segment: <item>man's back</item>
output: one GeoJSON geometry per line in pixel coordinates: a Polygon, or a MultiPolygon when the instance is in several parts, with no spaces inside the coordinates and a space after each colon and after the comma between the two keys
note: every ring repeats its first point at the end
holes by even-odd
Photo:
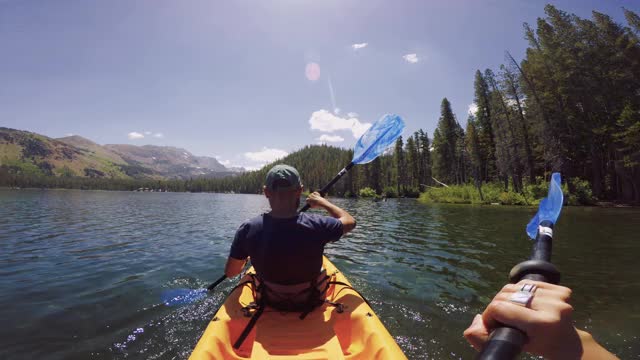
{"type": "Polygon", "coordinates": [[[236,259],[243,259],[249,256],[259,276],[268,281],[285,285],[297,284],[310,281],[316,278],[322,265],[322,256],[325,244],[339,239],[343,233],[343,225],[338,219],[312,214],[301,213],[293,217],[285,218],[277,218],[267,214],[263,214],[242,224],[238,230],[232,246],[230,256],[236,259]]]}

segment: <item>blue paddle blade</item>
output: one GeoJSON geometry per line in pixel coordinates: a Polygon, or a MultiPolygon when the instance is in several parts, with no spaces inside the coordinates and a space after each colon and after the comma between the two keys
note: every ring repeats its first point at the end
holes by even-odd
{"type": "Polygon", "coordinates": [[[178,306],[190,304],[203,298],[206,296],[207,290],[205,289],[172,289],[164,291],[161,295],[161,299],[164,304],[168,306],[178,306]]]}
{"type": "Polygon", "coordinates": [[[392,114],[387,114],[375,122],[360,138],[357,142],[354,149],[354,156],[352,162],[355,164],[365,164],[371,162],[380,155],[391,145],[392,145],[401,134],[405,126],[404,122],[400,116],[392,114]]]}
{"type": "Polygon", "coordinates": [[[561,187],[561,178],[560,173],[553,173],[551,179],[548,195],[547,197],[541,200],[538,211],[528,224],[526,228],[526,232],[531,239],[536,239],[537,232],[540,222],[547,220],[555,224],[560,214],[563,203],[563,193],[561,187]]]}

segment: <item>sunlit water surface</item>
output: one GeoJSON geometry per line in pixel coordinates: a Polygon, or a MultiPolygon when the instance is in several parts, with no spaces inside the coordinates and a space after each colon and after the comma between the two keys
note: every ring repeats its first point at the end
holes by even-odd
{"type": "MultiPolygon", "coordinates": [[[[268,205],[263,196],[245,195],[79,191],[0,190],[0,337],[0,359],[84,359],[89,358],[186,359],[233,282],[227,281],[213,294],[190,306],[166,307],[159,298],[164,289],[204,287],[220,276],[236,227],[246,219],[267,210],[268,205]]],[[[528,208],[425,205],[409,199],[383,201],[334,199],[336,203],[350,211],[359,222],[356,231],[326,249],[326,253],[368,299],[392,335],[411,359],[473,358],[473,353],[462,337],[462,331],[504,283],[511,266],[529,256],[530,244],[523,229],[535,210],[528,208]]],[[[562,283],[573,288],[577,326],[589,329],[604,345],[623,358],[640,358],[640,279],[638,275],[640,215],[639,209],[565,208],[556,227],[553,259],[563,274],[562,283]]]]}

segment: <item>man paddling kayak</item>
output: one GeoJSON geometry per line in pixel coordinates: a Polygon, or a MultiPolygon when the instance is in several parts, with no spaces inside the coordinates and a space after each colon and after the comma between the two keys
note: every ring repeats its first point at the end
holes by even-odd
{"type": "Polygon", "coordinates": [[[270,204],[271,211],[251,219],[242,224],[236,233],[225,268],[226,277],[233,277],[241,272],[249,257],[256,271],[258,279],[270,293],[269,300],[278,300],[279,304],[269,304],[284,307],[285,302],[293,306],[300,305],[307,310],[311,310],[320,294],[313,294],[317,286],[316,282],[321,272],[323,251],[327,243],[337,241],[343,235],[354,229],[356,225],[354,218],[344,210],[333,204],[316,192],[308,196],[307,203],[313,208],[324,208],[331,216],[325,216],[297,212],[303,187],[298,171],[289,165],[275,165],[267,174],[263,191],[270,204]]]}
{"type": "Polygon", "coordinates": [[[468,342],[478,351],[482,349],[487,341],[491,331],[501,323],[521,330],[526,333],[528,341],[522,350],[549,359],[617,359],[617,357],[605,350],[588,332],[576,329],[573,324],[572,316],[573,308],[568,302],[571,295],[571,289],[562,286],[530,280],[523,280],[518,283],[505,285],[481,315],[476,315],[471,325],[464,331],[464,335],[468,342]]]}

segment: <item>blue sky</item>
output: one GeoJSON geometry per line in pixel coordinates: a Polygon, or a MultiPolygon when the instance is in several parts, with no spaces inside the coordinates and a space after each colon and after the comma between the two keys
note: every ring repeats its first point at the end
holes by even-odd
{"type": "MultiPolygon", "coordinates": [[[[528,43],[523,39],[522,22],[534,23],[543,14],[544,0],[434,1],[324,0],[233,1],[33,0],[0,0],[0,126],[23,129],[54,137],[78,134],[102,144],[119,143],[167,145],[185,148],[197,155],[216,156],[225,164],[253,168],[309,144],[324,142],[349,148],[366,126],[386,113],[399,113],[407,123],[406,135],[422,128],[431,136],[437,123],[441,98],[448,97],[459,120],[464,125],[473,96],[473,77],[476,69],[497,68],[504,60],[505,49],[521,60],[528,43]]],[[[624,23],[622,7],[640,12],[639,1],[587,1],[553,1],[559,9],[587,18],[594,8],[624,23]]]]}

